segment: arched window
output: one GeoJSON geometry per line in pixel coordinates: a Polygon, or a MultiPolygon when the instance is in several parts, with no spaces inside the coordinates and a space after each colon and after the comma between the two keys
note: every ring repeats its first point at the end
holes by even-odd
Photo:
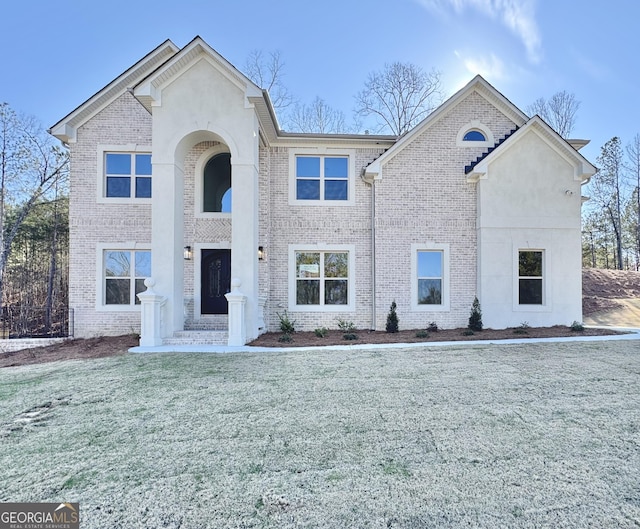
{"type": "Polygon", "coordinates": [[[464,134],[463,141],[486,141],[486,138],[484,134],[478,130],[469,130],[464,134]]]}
{"type": "Polygon", "coordinates": [[[203,177],[203,212],[214,212],[231,213],[231,166],[229,153],[221,153],[211,158],[205,166],[203,177]]]}

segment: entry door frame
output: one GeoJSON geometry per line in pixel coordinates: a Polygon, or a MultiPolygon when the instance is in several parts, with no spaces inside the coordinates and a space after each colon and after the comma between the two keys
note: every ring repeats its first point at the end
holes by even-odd
{"type": "Polygon", "coordinates": [[[202,314],[201,309],[201,299],[202,279],[201,275],[202,255],[202,250],[227,250],[231,251],[231,243],[226,241],[221,242],[209,243],[194,243],[193,259],[194,277],[193,286],[194,284],[193,294],[194,304],[193,308],[194,312],[194,320],[209,319],[217,319],[224,318],[226,322],[228,318],[228,314],[202,314]]]}

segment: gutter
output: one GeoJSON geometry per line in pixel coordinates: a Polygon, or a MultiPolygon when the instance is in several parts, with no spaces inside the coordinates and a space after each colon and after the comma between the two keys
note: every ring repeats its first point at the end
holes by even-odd
{"type": "Polygon", "coordinates": [[[371,291],[372,295],[371,310],[371,321],[370,330],[376,331],[376,321],[377,317],[376,310],[376,257],[376,226],[375,222],[376,216],[375,204],[376,200],[375,189],[375,178],[367,177],[366,168],[363,168],[361,175],[363,181],[371,186],[371,211],[370,215],[371,229],[371,239],[370,243],[371,247],[371,291]]]}

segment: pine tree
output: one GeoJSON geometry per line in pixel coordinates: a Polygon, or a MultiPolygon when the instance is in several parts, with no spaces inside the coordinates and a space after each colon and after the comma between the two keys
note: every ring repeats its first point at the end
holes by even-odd
{"type": "Polygon", "coordinates": [[[394,300],[390,306],[390,310],[387,317],[386,326],[386,333],[397,333],[399,330],[399,320],[396,311],[397,306],[395,300],[394,300]]]}
{"type": "Polygon", "coordinates": [[[468,328],[473,331],[481,331],[483,328],[482,318],[482,314],[479,301],[477,297],[475,297],[473,302],[469,319],[468,328]]]}

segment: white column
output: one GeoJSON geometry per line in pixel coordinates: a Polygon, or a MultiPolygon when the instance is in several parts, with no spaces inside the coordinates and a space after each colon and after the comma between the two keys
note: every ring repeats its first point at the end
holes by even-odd
{"type": "Polygon", "coordinates": [[[184,238],[183,234],[184,214],[183,197],[183,169],[174,163],[153,163],[152,238],[152,273],[156,282],[155,289],[167,298],[164,313],[163,325],[160,331],[163,337],[173,336],[174,331],[182,330],[184,326],[183,287],[184,266],[183,259],[184,238]]]}
{"type": "Polygon", "coordinates": [[[245,306],[248,298],[240,292],[241,281],[237,278],[233,278],[231,282],[231,292],[224,295],[228,302],[228,346],[243,346],[247,341],[247,337],[245,321],[245,306]]]}
{"type": "Polygon", "coordinates": [[[258,172],[255,164],[247,164],[233,163],[232,157],[232,253],[231,257],[232,267],[232,277],[240,280],[246,300],[246,307],[244,311],[244,323],[246,338],[250,341],[258,336],[258,188],[258,172]]]}
{"type": "Polygon", "coordinates": [[[162,308],[166,301],[165,297],[157,294],[153,289],[155,282],[152,278],[148,278],[143,282],[147,288],[145,292],[142,292],[137,295],[141,302],[141,327],[140,346],[147,347],[152,347],[162,345],[162,337],[161,332],[163,320],[162,317],[162,308]]]}

